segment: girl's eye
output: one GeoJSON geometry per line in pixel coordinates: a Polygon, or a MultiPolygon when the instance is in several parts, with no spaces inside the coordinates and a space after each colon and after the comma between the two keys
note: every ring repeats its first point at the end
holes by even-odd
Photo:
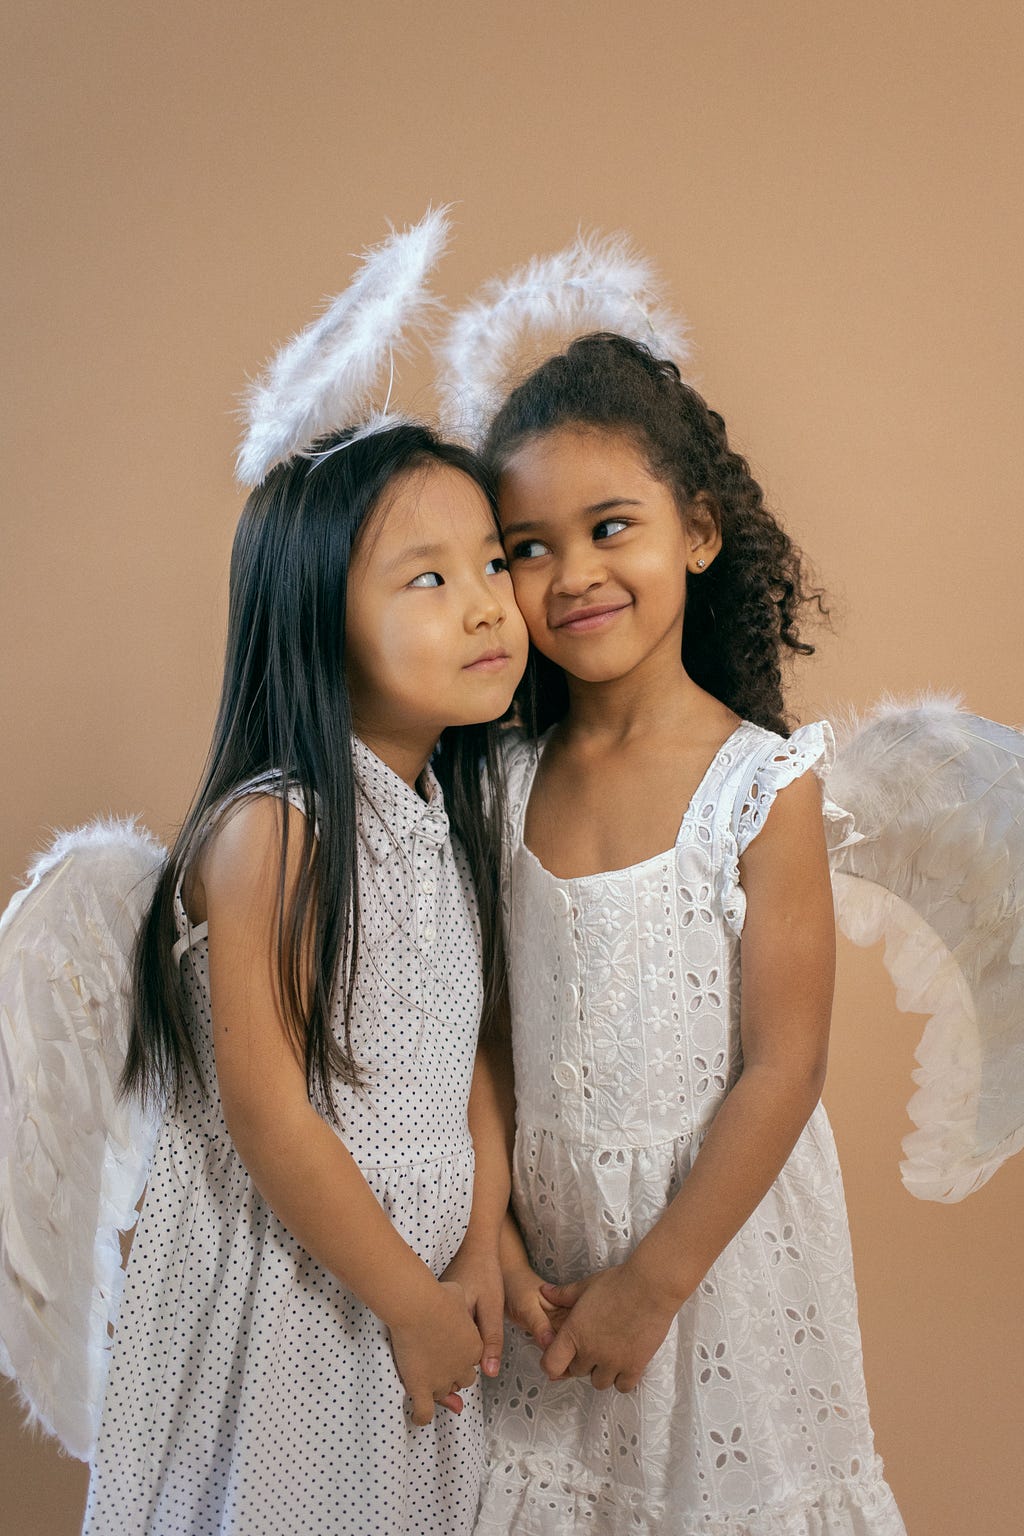
{"type": "Polygon", "coordinates": [[[487,563],[486,572],[489,575],[499,574],[508,571],[508,561],[503,557],[495,557],[487,563]]]}
{"type": "Polygon", "coordinates": [[[425,572],[413,579],[409,584],[411,587],[439,587],[444,584],[444,579],[438,572],[425,572]]]}
{"type": "Polygon", "coordinates": [[[514,545],[511,551],[511,559],[517,559],[528,560],[536,558],[548,552],[547,546],[538,540],[525,540],[514,545]]]}
{"type": "Polygon", "coordinates": [[[629,526],[628,521],[621,519],[605,519],[594,527],[594,539],[607,539],[622,531],[629,526]]]}

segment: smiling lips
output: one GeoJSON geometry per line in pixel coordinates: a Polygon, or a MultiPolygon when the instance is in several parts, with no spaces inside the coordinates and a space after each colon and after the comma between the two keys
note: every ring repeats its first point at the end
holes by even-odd
{"type": "Polygon", "coordinates": [[[585,633],[605,626],[613,616],[628,607],[629,603],[596,605],[573,610],[565,616],[554,621],[549,621],[549,628],[569,634],[585,633]]]}

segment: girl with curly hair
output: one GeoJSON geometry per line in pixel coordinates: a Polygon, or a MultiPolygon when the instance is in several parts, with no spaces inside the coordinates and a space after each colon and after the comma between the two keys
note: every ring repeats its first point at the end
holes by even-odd
{"type": "Polygon", "coordinates": [[[517,1101],[512,1210],[501,1243],[510,1337],[489,1410],[491,1464],[478,1533],[655,1532],[689,1536],[901,1536],[905,1528],[874,1451],[865,1394],[846,1213],[835,1147],[820,1097],[825,1071],[834,964],[834,927],[826,844],[844,837],[848,818],[819,791],[834,745],[825,721],[790,730],[782,694],[785,659],[812,651],[797,629],[802,611],[822,598],[806,584],[799,552],[769,512],[743,458],[731,450],[723,421],[669,364],[621,335],[586,335],[531,374],[496,414],[484,450],[497,482],[506,554],[533,645],[519,700],[522,731],[508,744],[509,838],[505,895],[517,1101]]]}

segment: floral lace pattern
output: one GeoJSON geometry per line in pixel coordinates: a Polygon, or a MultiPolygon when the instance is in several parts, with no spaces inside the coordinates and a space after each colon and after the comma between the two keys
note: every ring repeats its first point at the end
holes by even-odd
{"type": "MultiPolygon", "coordinates": [[[[824,722],[798,730],[789,741],[744,722],[716,755],[683,818],[675,848],[628,869],[575,879],[553,878],[522,842],[522,826],[538,755],[522,743],[510,752],[510,841],[505,911],[508,924],[517,1094],[514,1201],[534,1265],[544,1276],[566,1282],[625,1259],[686,1179],[706,1130],[739,1072],[739,942],[745,907],[737,861],[762,826],[778,790],[810,767],[822,775],[831,762],[831,730],[824,722]]],[[[688,1300],[636,1393],[595,1393],[588,1381],[547,1382],[527,1337],[510,1330],[501,1377],[489,1392],[490,1473],[477,1532],[543,1536],[570,1531],[674,1533],[683,1536],[902,1536],[904,1527],[874,1451],[865,1397],[845,1206],[835,1149],[825,1111],[819,1104],[773,1188],[688,1300]]],[[[830,827],[845,820],[838,808],[826,806],[830,827]]]]}

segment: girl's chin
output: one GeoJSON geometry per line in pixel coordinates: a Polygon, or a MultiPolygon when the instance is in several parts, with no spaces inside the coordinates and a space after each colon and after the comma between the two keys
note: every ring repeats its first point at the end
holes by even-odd
{"type": "Polygon", "coordinates": [[[471,704],[465,705],[460,709],[453,708],[447,724],[451,727],[483,724],[502,719],[511,707],[515,691],[507,688],[480,697],[471,704]]]}
{"type": "Polygon", "coordinates": [[[590,665],[577,656],[568,661],[556,656],[547,657],[563,670],[567,676],[584,683],[597,684],[614,682],[629,674],[634,669],[633,664],[623,661],[611,663],[606,661],[602,664],[597,663],[596,657],[590,665]]]}

